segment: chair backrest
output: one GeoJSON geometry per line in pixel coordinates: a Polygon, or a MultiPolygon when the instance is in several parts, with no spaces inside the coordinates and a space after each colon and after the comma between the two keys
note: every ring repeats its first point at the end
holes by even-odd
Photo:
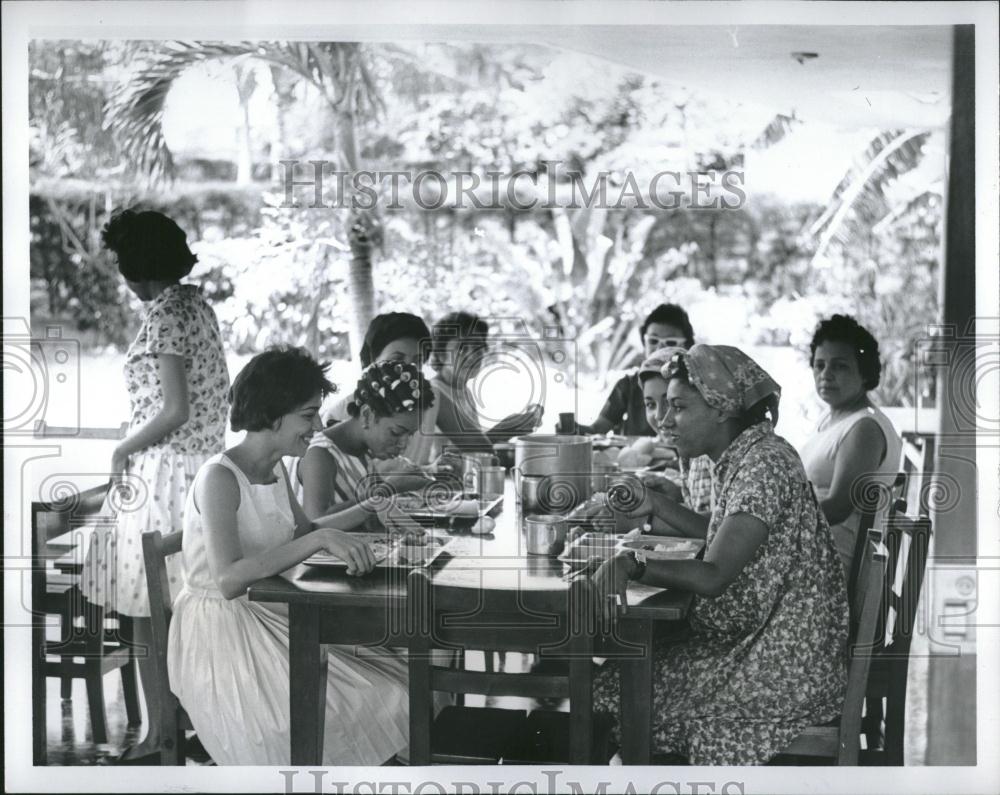
{"type": "Polygon", "coordinates": [[[905,479],[902,496],[913,509],[921,516],[929,515],[929,482],[933,474],[935,443],[935,436],[906,431],[902,436],[902,469],[905,479]]]}
{"type": "Polygon", "coordinates": [[[926,516],[914,519],[902,513],[898,513],[888,520],[883,538],[888,554],[888,568],[884,591],[879,631],[882,646],[879,652],[880,657],[890,659],[907,659],[916,621],[917,609],[925,573],[932,531],[931,521],[926,516]]]}
{"type": "Polygon", "coordinates": [[[570,585],[551,590],[497,589],[435,585],[426,569],[415,569],[407,578],[407,626],[411,703],[411,764],[430,764],[431,752],[429,730],[433,691],[547,698],[570,698],[570,763],[588,764],[593,727],[592,662],[597,625],[592,584],[588,578],[579,578],[570,585]],[[440,668],[431,664],[431,650],[438,649],[500,649],[524,652],[568,661],[568,674],[484,672],[440,668]]]}
{"type": "Polygon", "coordinates": [[[848,647],[848,681],[839,732],[839,747],[838,760],[840,764],[855,765],[858,758],[863,707],[872,659],[880,645],[878,635],[887,563],[885,548],[877,543],[878,533],[871,530],[866,536],[866,543],[863,549],[859,576],[862,595],[856,599],[856,612],[853,618],[848,647]]]}
{"type": "Polygon", "coordinates": [[[157,676],[161,708],[165,710],[175,705],[176,701],[170,689],[167,668],[167,652],[170,620],[172,615],[172,608],[166,564],[166,559],[171,555],[181,553],[183,532],[177,531],[164,537],[159,530],[142,534],[142,544],[149,600],[153,651],[152,655],[157,676]]]}

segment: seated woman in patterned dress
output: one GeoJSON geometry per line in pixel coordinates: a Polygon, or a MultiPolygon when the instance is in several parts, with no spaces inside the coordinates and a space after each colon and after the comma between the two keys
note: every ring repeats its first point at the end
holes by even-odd
{"type": "MultiPolygon", "coordinates": [[[[421,471],[400,456],[420,426],[422,414],[436,403],[434,393],[416,365],[399,361],[380,361],[372,364],[363,371],[348,407],[350,419],[334,424],[314,436],[304,457],[293,465],[292,481],[307,516],[311,518],[344,511],[367,504],[369,493],[376,484],[386,484],[398,493],[420,489],[433,481],[421,471]],[[388,468],[375,469],[375,460],[389,460],[388,468]]],[[[353,527],[374,514],[368,510],[353,510],[343,526],[353,527]]]]}
{"type": "MultiPolygon", "coordinates": [[[[832,536],[796,451],[775,433],[766,415],[779,386],[751,359],[734,347],[698,345],[676,355],[663,371],[668,383],[668,409],[661,425],[683,456],[709,455],[714,462],[716,501],[705,533],[706,549],[702,560],[645,560],[632,554],[621,554],[604,563],[593,576],[600,601],[598,608],[607,614],[615,598],[622,598],[629,579],[694,593],[687,638],[672,643],[660,642],[654,646],[654,746],[658,752],[684,756],[693,764],[763,764],[788,745],[804,728],[839,716],[846,684],[847,594],[832,536]]],[[[647,490],[634,496],[633,515],[650,515],[668,525],[678,504],[647,490]]],[[[618,674],[612,663],[597,677],[595,707],[617,711],[618,674]]]]}

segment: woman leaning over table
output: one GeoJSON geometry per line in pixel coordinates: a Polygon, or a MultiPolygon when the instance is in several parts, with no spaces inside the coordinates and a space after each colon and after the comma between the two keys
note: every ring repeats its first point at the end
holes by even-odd
{"type": "MultiPolygon", "coordinates": [[[[348,575],[369,573],[376,563],[372,548],[357,536],[340,530],[340,514],[309,521],[295,499],[281,458],[305,453],[311,435],[320,428],[319,411],[323,395],[332,390],[321,366],[302,349],[276,348],[255,356],[236,377],[231,392],[231,428],[246,431],[244,441],[209,459],[199,471],[184,510],[183,558],[188,581],[174,602],[168,647],[169,680],[206,750],[218,765],[288,765],[290,750],[288,621],[284,606],[250,601],[246,592],[256,582],[289,569],[315,553],[326,552],[346,561],[348,575]]],[[[328,652],[323,763],[330,765],[380,765],[406,746],[408,731],[408,690],[405,658],[389,649],[330,646],[328,652]]]]}
{"type": "MultiPolygon", "coordinates": [[[[377,315],[370,323],[363,341],[359,357],[363,369],[378,361],[385,361],[414,365],[420,370],[423,363],[423,356],[430,346],[431,332],[423,320],[414,314],[402,312],[390,312],[377,315]]],[[[403,453],[406,458],[418,465],[431,463],[435,440],[435,432],[439,402],[435,401],[427,404],[422,412],[420,425],[412,435],[403,453]]],[[[349,406],[354,397],[352,392],[324,405],[321,415],[325,425],[350,420],[349,406]]]]}
{"type": "MultiPolygon", "coordinates": [[[[87,600],[132,619],[135,643],[148,647],[151,642],[149,607],[140,535],[156,529],[167,534],[180,527],[185,497],[201,463],[224,447],[228,374],[217,318],[196,285],[180,284],[197,260],[188,247],[185,234],[176,223],[159,212],[126,210],[114,216],[102,231],[103,244],[117,256],[117,265],[129,288],[146,304],[140,331],[126,354],[124,371],[132,412],[128,435],[116,446],[110,466],[114,482],[127,475],[125,482],[134,488],[135,506],[125,497],[111,533],[93,535],[82,579],[82,590],[87,600]]],[[[155,674],[150,657],[138,658],[149,725],[144,741],[125,750],[117,762],[155,764],[159,748],[159,706],[155,697],[155,674]]],[[[169,588],[175,594],[184,580],[178,561],[168,563],[169,588]]]]}
{"type": "MultiPolygon", "coordinates": [[[[654,646],[654,746],[658,752],[684,756],[693,764],[763,764],[784,748],[807,726],[827,721],[839,715],[846,685],[847,596],[832,537],[795,450],[775,433],[765,414],[779,386],[751,359],[734,347],[697,345],[686,353],[678,353],[666,368],[669,407],[662,427],[683,456],[710,455],[718,488],[716,504],[705,531],[706,549],[703,560],[642,560],[622,553],[603,564],[594,576],[601,611],[623,596],[628,580],[687,590],[695,594],[685,639],[654,646]]],[[[618,710],[618,673],[613,665],[597,677],[594,700],[599,709],[618,710]]],[[[663,518],[676,508],[676,503],[647,490],[638,497],[631,513],[663,518]]]]}
{"type": "MultiPolygon", "coordinates": [[[[349,420],[332,425],[314,436],[304,457],[294,462],[290,470],[293,486],[307,516],[311,518],[344,511],[367,501],[374,486],[384,484],[398,493],[416,490],[429,485],[433,481],[419,469],[400,457],[416,431],[420,428],[423,413],[435,405],[434,393],[416,365],[397,361],[380,361],[371,364],[362,373],[348,405],[349,420]],[[380,470],[376,470],[376,461],[387,462],[380,470]]],[[[359,522],[345,520],[344,527],[351,527],[359,522]]],[[[355,511],[354,516],[363,520],[365,513],[355,511]]]]}
{"type": "Polygon", "coordinates": [[[810,362],[818,395],[830,409],[821,418],[814,432],[800,450],[807,475],[815,486],[824,514],[829,522],[846,574],[850,569],[861,519],[860,500],[870,495],[874,485],[888,492],[899,468],[902,442],[891,421],[871,401],[868,392],[878,386],[881,372],[878,344],[874,337],[850,316],[834,315],[818,324],[810,346],[810,362]]]}

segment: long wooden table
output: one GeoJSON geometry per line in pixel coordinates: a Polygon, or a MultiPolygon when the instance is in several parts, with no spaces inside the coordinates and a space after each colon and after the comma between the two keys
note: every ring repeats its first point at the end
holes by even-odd
{"type": "MultiPolygon", "coordinates": [[[[324,644],[406,646],[399,617],[406,601],[406,571],[380,568],[363,577],[350,577],[340,570],[301,565],[279,576],[269,578],[250,588],[250,600],[287,604],[289,616],[291,763],[298,765],[322,765],[327,660],[324,644]]],[[[497,526],[492,534],[483,536],[457,531],[448,550],[432,566],[434,582],[497,589],[551,589],[564,582],[565,567],[557,559],[528,554],[517,520],[512,480],[508,478],[502,511],[496,516],[497,526]]],[[[652,713],[652,643],[654,623],[685,618],[691,601],[690,594],[668,591],[654,592],[640,587],[629,591],[628,610],[617,620],[613,644],[616,650],[629,645],[635,652],[615,658],[621,668],[622,759],[627,764],[649,764],[651,755],[652,713]]]]}

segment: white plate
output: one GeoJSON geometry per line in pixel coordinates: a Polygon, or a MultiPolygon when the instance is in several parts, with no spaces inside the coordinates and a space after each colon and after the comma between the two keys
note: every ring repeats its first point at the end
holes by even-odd
{"type": "MultiPolygon", "coordinates": [[[[432,548],[423,562],[419,563],[402,562],[399,558],[399,539],[372,533],[358,533],[353,535],[368,542],[372,546],[376,561],[376,567],[405,567],[409,568],[429,565],[447,549],[454,540],[450,537],[438,536],[427,534],[428,543],[432,548]]],[[[339,557],[326,553],[317,553],[303,561],[307,565],[316,567],[337,568],[346,568],[347,564],[339,557]]]]}

